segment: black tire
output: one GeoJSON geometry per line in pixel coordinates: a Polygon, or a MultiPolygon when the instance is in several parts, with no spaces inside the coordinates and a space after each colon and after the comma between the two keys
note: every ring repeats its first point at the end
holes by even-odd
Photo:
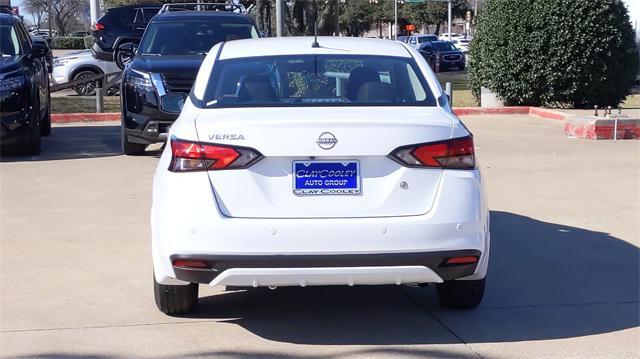
{"type": "MultiPolygon", "coordinates": [[[[117,48],[115,50],[114,58],[117,66],[122,70],[124,70],[125,66],[131,61],[132,57],[127,56],[123,55],[121,51],[117,48]]],[[[126,44],[126,42],[121,44],[120,45],[126,44]]]]}
{"type": "MultiPolygon", "coordinates": [[[[81,85],[77,85],[74,89],[77,94],[81,96],[94,96],[95,94],[96,82],[91,82],[81,85]]],[[[98,74],[99,73],[93,70],[85,69],[87,70],[82,70],[78,72],[73,76],[73,80],[81,79],[98,74]]]]}
{"type": "Polygon", "coordinates": [[[479,280],[452,280],[437,284],[437,292],[440,303],[445,307],[453,309],[471,309],[477,307],[482,300],[484,293],[486,279],[479,280]]]}
{"type": "Polygon", "coordinates": [[[191,312],[196,308],[198,297],[198,283],[191,283],[187,285],[168,285],[158,284],[154,277],[154,295],[157,308],[162,312],[169,315],[173,315],[186,314],[191,312]]]}
{"type": "Polygon", "coordinates": [[[40,111],[39,102],[34,103],[34,112],[32,115],[32,120],[30,124],[29,134],[26,142],[17,145],[17,153],[20,155],[30,155],[32,156],[41,154],[41,115],[40,111]]]}
{"type": "Polygon", "coordinates": [[[47,136],[51,135],[52,122],[51,121],[51,103],[50,92],[48,95],[48,104],[46,110],[46,112],[44,118],[42,118],[40,126],[40,130],[41,136],[47,136]]]}
{"type": "Polygon", "coordinates": [[[125,133],[125,129],[124,124],[121,124],[121,144],[122,152],[126,155],[135,156],[139,156],[145,154],[146,144],[141,144],[129,142],[125,133]]]}

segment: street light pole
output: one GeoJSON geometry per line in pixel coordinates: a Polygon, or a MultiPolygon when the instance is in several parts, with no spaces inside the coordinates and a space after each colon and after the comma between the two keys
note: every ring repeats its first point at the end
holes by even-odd
{"type": "Polygon", "coordinates": [[[276,0],[276,33],[277,37],[282,37],[283,33],[283,16],[282,1],[284,0],[276,0]]]}
{"type": "Polygon", "coordinates": [[[47,5],[48,23],[49,36],[52,40],[53,38],[52,25],[51,6],[51,0],[47,0],[47,5]]]}
{"type": "Polygon", "coordinates": [[[99,0],[89,0],[90,10],[90,22],[91,22],[90,26],[92,26],[97,23],[97,21],[99,17],[99,13],[100,7],[99,0]]]}

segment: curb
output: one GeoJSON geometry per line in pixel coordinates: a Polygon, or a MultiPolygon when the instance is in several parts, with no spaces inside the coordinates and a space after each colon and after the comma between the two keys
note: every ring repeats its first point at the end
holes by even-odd
{"type": "Polygon", "coordinates": [[[121,113],[65,113],[63,114],[52,114],[51,119],[52,123],[64,123],[87,122],[97,122],[116,121],[120,121],[121,117],[121,113]]]}

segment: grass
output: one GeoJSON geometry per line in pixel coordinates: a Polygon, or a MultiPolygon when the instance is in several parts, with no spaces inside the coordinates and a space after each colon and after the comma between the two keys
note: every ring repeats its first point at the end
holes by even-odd
{"type": "MultiPolygon", "coordinates": [[[[51,113],[55,114],[60,113],[95,113],[96,108],[95,97],[67,96],[57,96],[55,97],[51,97],[51,113]]],[[[120,112],[120,96],[104,96],[104,105],[103,112],[120,112]]]]}
{"type": "Polygon", "coordinates": [[[629,108],[638,109],[640,108],[640,94],[635,94],[631,95],[624,101],[622,105],[621,105],[623,109],[631,109],[629,108]]]}

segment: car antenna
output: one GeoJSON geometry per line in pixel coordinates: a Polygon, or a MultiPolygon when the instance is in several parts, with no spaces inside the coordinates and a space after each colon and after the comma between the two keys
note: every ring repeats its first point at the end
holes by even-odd
{"type": "Polygon", "coordinates": [[[311,46],[313,48],[319,48],[320,46],[317,40],[317,22],[318,12],[316,0],[313,0],[314,10],[314,40],[311,46]]]}

